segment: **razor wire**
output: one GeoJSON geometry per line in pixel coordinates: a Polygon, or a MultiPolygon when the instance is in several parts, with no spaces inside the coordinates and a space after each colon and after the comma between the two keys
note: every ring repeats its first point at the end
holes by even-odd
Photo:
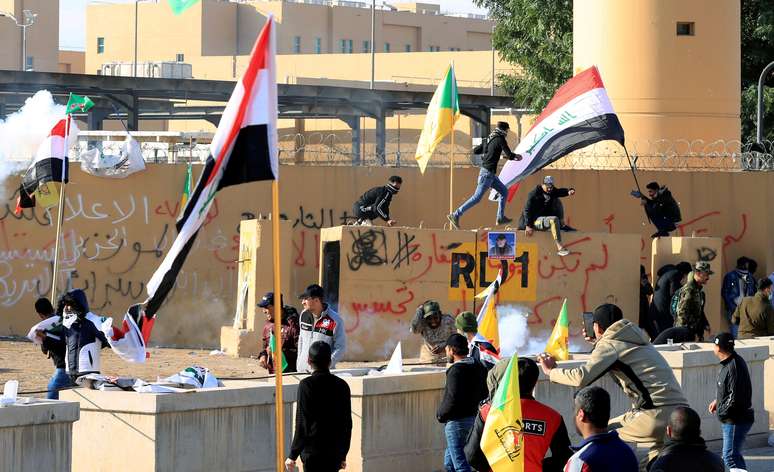
{"type": "MultiPolygon", "coordinates": [[[[774,171],[774,142],[744,143],[738,140],[717,140],[660,139],[631,141],[626,144],[635,168],[653,170],[696,171],[774,171]]],[[[316,165],[416,167],[415,159],[416,141],[393,137],[386,141],[383,154],[377,153],[377,146],[372,140],[358,142],[349,131],[326,131],[322,132],[290,133],[279,135],[279,155],[281,163],[291,165],[316,165]],[[359,153],[352,150],[356,145],[359,153]]],[[[615,142],[599,142],[572,153],[549,165],[548,169],[628,170],[630,165],[623,148],[615,142]]],[[[144,159],[149,163],[202,163],[210,154],[209,143],[173,141],[166,142],[144,141],[140,145],[144,159]]],[[[80,139],[71,156],[75,160],[88,149],[96,147],[105,155],[119,154],[124,140],[101,140],[90,137],[80,139]]],[[[454,153],[454,167],[479,166],[480,156],[473,155],[470,144],[455,144],[454,153]]],[[[437,145],[433,158],[428,162],[430,167],[449,167],[451,147],[447,141],[437,145]]]]}

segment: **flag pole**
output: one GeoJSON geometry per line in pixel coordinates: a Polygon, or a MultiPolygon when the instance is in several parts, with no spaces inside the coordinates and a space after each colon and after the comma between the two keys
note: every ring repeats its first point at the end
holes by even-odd
{"type": "Polygon", "coordinates": [[[627,160],[629,164],[637,189],[638,192],[642,193],[638,181],[633,163],[630,157],[627,149],[625,145],[623,145],[623,146],[627,160]]]}
{"type": "Polygon", "coordinates": [[[55,248],[53,260],[53,266],[51,290],[51,294],[50,299],[52,304],[56,305],[56,294],[59,265],[59,256],[60,242],[63,223],[63,217],[66,187],[66,183],[69,179],[67,175],[68,168],[69,134],[71,115],[66,113],[64,140],[64,149],[62,175],[62,180],[58,205],[57,222],[56,231],[55,248]]]}
{"type": "Polygon", "coordinates": [[[273,353],[273,364],[275,372],[275,412],[276,434],[276,462],[277,472],[283,472],[285,455],[284,450],[284,414],[282,369],[282,345],[281,326],[282,304],[280,266],[280,228],[279,205],[279,182],[276,178],[272,183],[272,213],[273,261],[274,309],[274,331],[275,349],[273,353]]]}
{"type": "Polygon", "coordinates": [[[455,130],[455,104],[456,106],[455,98],[457,93],[456,86],[456,78],[454,70],[454,60],[451,64],[452,85],[453,89],[452,96],[452,106],[450,111],[451,115],[451,132],[450,167],[450,175],[449,212],[450,216],[454,212],[453,193],[453,182],[454,160],[454,152],[455,142],[454,138],[455,130]]]}

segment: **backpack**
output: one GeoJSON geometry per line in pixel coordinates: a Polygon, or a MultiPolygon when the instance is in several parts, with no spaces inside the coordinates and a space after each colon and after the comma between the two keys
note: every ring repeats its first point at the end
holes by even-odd
{"type": "Polygon", "coordinates": [[[486,154],[490,138],[489,136],[485,136],[487,137],[482,137],[482,139],[481,143],[473,148],[473,154],[476,155],[486,154]]]}
{"type": "Polygon", "coordinates": [[[670,313],[672,318],[676,320],[677,314],[677,308],[679,303],[680,297],[683,291],[688,284],[686,283],[675,292],[670,302],[670,313]]]}

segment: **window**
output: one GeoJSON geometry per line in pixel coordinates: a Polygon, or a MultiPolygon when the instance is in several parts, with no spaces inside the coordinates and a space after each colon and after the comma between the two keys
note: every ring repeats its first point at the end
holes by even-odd
{"type": "Polygon", "coordinates": [[[176,62],[183,62],[185,61],[184,54],[182,53],[177,53],[176,56],[176,62]]]}
{"type": "Polygon", "coordinates": [[[369,40],[364,40],[363,43],[363,48],[362,48],[364,53],[369,53],[370,51],[370,44],[369,40]]]}
{"type": "Polygon", "coordinates": [[[353,40],[349,39],[341,39],[340,42],[340,52],[343,53],[349,54],[353,53],[353,40]]]}
{"type": "Polygon", "coordinates": [[[315,54],[321,54],[322,50],[321,44],[322,40],[320,37],[316,37],[315,40],[315,47],[314,45],[315,50],[315,54]]]}
{"type": "Polygon", "coordinates": [[[301,37],[299,36],[294,36],[293,41],[293,54],[297,54],[301,53],[301,37]]]}
{"type": "Polygon", "coordinates": [[[390,51],[390,44],[389,42],[385,42],[384,45],[384,51],[385,53],[389,53],[390,51]]]}
{"type": "Polygon", "coordinates": [[[429,51],[432,52],[440,52],[440,46],[431,46],[433,45],[429,46],[429,51]]]}
{"type": "Polygon", "coordinates": [[[97,40],[97,54],[103,54],[104,52],[104,37],[98,37],[97,40]]]}
{"type": "Polygon", "coordinates": [[[405,47],[405,52],[411,52],[411,44],[406,44],[405,47]]]}
{"type": "Polygon", "coordinates": [[[695,22],[677,22],[676,28],[676,32],[677,36],[695,36],[695,22]]]}
{"type": "Polygon", "coordinates": [[[25,71],[31,71],[33,70],[34,62],[34,58],[31,56],[27,56],[26,58],[25,71]]]}

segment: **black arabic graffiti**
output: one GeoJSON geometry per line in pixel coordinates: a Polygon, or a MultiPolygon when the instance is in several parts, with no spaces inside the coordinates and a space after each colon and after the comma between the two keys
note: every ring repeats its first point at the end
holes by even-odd
{"type": "Polygon", "coordinates": [[[364,231],[360,230],[350,231],[353,241],[351,249],[351,255],[347,253],[347,262],[350,270],[355,271],[359,270],[362,265],[373,266],[382,265],[387,263],[387,244],[385,234],[383,230],[376,230],[370,229],[364,231]]]}
{"type": "Polygon", "coordinates": [[[709,262],[714,260],[717,256],[717,251],[711,248],[707,247],[701,247],[697,249],[697,259],[700,261],[704,261],[709,262]]]}

